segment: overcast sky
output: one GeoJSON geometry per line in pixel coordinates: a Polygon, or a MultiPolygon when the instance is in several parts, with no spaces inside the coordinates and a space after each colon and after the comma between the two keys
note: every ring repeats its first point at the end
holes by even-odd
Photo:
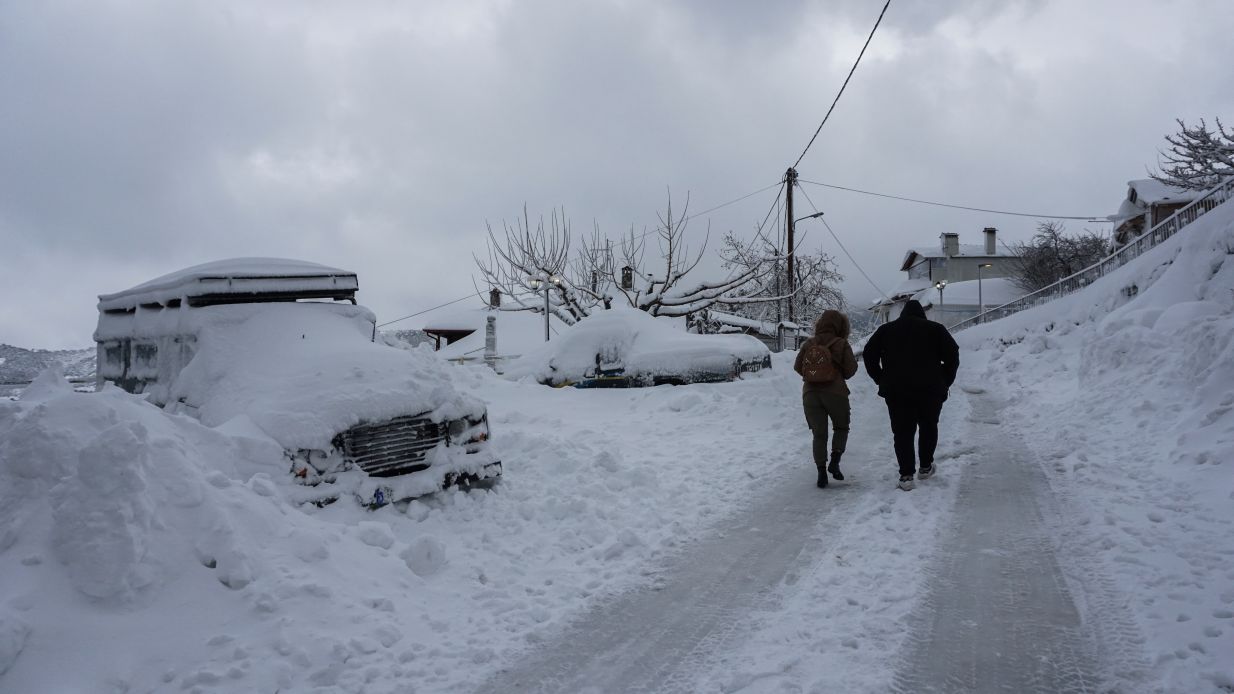
{"type": "MultiPolygon", "coordinates": [[[[697,212],[775,183],[797,158],[826,111],[883,4],[881,0],[743,2],[422,0],[403,2],[106,1],[80,2],[0,0],[0,272],[6,296],[0,307],[0,342],[46,349],[90,346],[98,297],[189,265],[235,256],[287,256],[354,270],[361,280],[360,300],[386,321],[472,292],[473,254],[484,252],[485,224],[563,206],[578,231],[597,225],[610,235],[653,225],[669,188],[697,212]]],[[[1105,215],[1115,211],[1129,179],[1145,177],[1175,119],[1234,118],[1234,3],[1229,0],[895,0],[839,106],[798,169],[804,179],[958,204],[1048,214],[1105,215]]],[[[948,210],[807,186],[807,192],[875,283],[888,290],[904,278],[897,267],[907,247],[934,244],[944,230],[976,244],[983,226],[997,226],[1006,240],[1028,238],[1037,220],[948,210]]],[[[772,203],[774,189],[691,221],[691,240],[752,231],[772,203]]],[[[864,307],[877,293],[820,227],[810,227],[805,248],[837,255],[850,302],[864,307]]]]}

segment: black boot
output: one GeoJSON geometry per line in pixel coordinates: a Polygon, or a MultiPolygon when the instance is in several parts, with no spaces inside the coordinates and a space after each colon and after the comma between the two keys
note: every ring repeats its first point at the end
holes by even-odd
{"type": "Polygon", "coordinates": [[[816,483],[818,488],[826,488],[828,485],[827,469],[822,466],[818,466],[818,478],[816,483]]]}
{"type": "Polygon", "coordinates": [[[833,452],[831,455],[831,460],[827,469],[831,476],[840,481],[844,480],[844,476],[840,470],[839,465],[842,453],[838,452],[833,452]]]}

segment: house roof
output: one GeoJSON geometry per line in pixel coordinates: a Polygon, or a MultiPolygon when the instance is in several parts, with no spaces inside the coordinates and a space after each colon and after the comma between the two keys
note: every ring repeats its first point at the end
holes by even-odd
{"type": "Polygon", "coordinates": [[[1116,213],[1108,218],[1117,225],[1144,214],[1150,205],[1167,204],[1178,204],[1193,201],[1203,194],[1203,191],[1189,190],[1168,185],[1152,179],[1128,180],[1128,190],[1116,213]]]}
{"type": "Polygon", "coordinates": [[[235,297],[281,296],[285,298],[320,298],[353,299],[358,287],[356,273],[305,261],[279,258],[233,258],[200,264],[159,277],[120,292],[99,295],[99,310],[130,310],[141,304],[166,304],[174,300],[235,297]]]}
{"type": "MultiPolygon", "coordinates": [[[[997,246],[993,254],[986,253],[984,244],[959,244],[957,253],[951,257],[1015,257],[1015,253],[1003,245],[997,246]]],[[[921,259],[946,257],[946,254],[940,246],[910,248],[905,255],[900,270],[906,271],[921,259]]]]}
{"type": "Polygon", "coordinates": [[[1151,179],[1140,179],[1128,181],[1128,200],[1132,199],[1130,194],[1134,191],[1136,198],[1135,202],[1141,202],[1145,205],[1168,203],[1190,202],[1198,198],[1204,191],[1190,190],[1176,187],[1151,179]]]}

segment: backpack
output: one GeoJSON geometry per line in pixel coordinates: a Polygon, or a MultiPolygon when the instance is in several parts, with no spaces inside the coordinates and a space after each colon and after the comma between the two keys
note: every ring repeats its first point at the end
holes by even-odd
{"type": "Polygon", "coordinates": [[[830,348],[819,341],[810,340],[803,349],[801,373],[804,381],[810,383],[829,383],[835,381],[840,375],[830,348]]]}

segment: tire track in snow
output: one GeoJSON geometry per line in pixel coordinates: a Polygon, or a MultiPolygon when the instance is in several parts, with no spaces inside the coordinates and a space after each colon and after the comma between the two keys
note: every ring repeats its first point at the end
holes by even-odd
{"type": "Polygon", "coordinates": [[[909,644],[894,683],[900,692],[1097,692],[1098,679],[1094,643],[1084,632],[1080,615],[1066,586],[1041,510],[1051,508],[1045,475],[1022,441],[998,424],[997,407],[990,397],[973,397],[970,435],[985,451],[984,460],[971,466],[961,482],[955,514],[938,561],[931,569],[931,587],[912,624],[909,644]]]}
{"type": "Polygon", "coordinates": [[[500,672],[478,692],[693,692],[694,672],[706,664],[708,654],[721,650],[740,629],[743,616],[768,601],[793,568],[822,551],[821,538],[805,529],[816,528],[831,514],[849,515],[862,495],[860,487],[845,484],[823,491],[812,486],[814,470],[807,465],[773,484],[766,494],[733,518],[733,524],[691,547],[668,564],[650,588],[619,595],[602,604],[565,629],[562,636],[539,649],[514,668],[500,672]]]}

